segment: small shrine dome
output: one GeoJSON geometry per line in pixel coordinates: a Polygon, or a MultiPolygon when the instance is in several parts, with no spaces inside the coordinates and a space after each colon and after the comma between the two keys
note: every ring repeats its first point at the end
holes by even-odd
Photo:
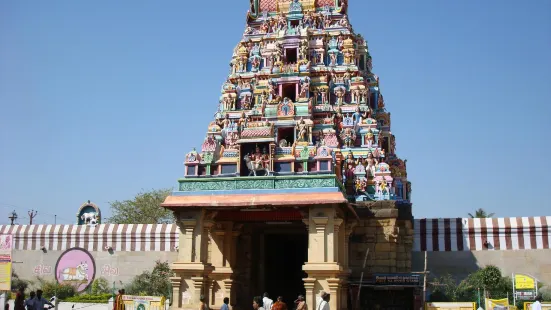
{"type": "Polygon", "coordinates": [[[101,211],[99,207],[95,204],[88,200],[87,202],[81,205],[76,215],[77,217],[77,225],[87,225],[85,224],[93,225],[101,223],[101,211]]]}

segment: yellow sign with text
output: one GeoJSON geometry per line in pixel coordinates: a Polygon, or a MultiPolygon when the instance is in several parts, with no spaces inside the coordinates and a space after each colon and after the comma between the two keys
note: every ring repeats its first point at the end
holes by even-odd
{"type": "Polygon", "coordinates": [[[514,275],[515,283],[515,289],[522,290],[531,290],[535,289],[536,286],[535,279],[529,276],[521,274],[516,274],[514,275]]]}

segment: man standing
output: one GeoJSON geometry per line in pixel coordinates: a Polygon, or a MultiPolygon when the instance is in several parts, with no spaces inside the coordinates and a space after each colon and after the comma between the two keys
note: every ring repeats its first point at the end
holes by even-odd
{"type": "Polygon", "coordinates": [[[229,298],[227,297],[226,296],[223,300],[223,304],[220,309],[221,310],[229,310],[229,305],[228,307],[229,302],[229,298]]]}
{"type": "Polygon", "coordinates": [[[262,302],[263,300],[263,308],[266,310],[271,310],[273,304],[273,300],[269,298],[269,295],[266,291],[263,296],[264,296],[262,302]]]}
{"type": "Polygon", "coordinates": [[[531,305],[531,309],[534,310],[542,310],[541,302],[543,299],[541,295],[539,295],[535,298],[535,302],[531,305]]]}
{"type": "Polygon", "coordinates": [[[316,310],[330,310],[329,304],[330,298],[330,294],[325,292],[326,291],[321,291],[320,294],[320,298],[317,305],[316,310]]]}
{"type": "Polygon", "coordinates": [[[31,290],[29,298],[26,301],[25,299],[24,306],[25,306],[27,310],[34,310],[35,294],[35,292],[31,290]]]}
{"type": "Polygon", "coordinates": [[[51,302],[42,297],[42,290],[37,290],[35,299],[34,300],[34,309],[39,310],[40,310],[44,309],[44,305],[49,305],[51,309],[52,308],[55,307],[51,302]]]}

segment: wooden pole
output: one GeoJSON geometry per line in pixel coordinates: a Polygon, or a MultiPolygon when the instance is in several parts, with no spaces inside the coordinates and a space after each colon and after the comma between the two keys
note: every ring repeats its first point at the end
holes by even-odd
{"type": "Polygon", "coordinates": [[[423,287],[422,306],[424,310],[424,308],[426,303],[427,285],[427,267],[428,259],[427,251],[425,251],[424,256],[424,276],[423,287]]]}
{"type": "Polygon", "coordinates": [[[369,247],[368,247],[364,258],[363,267],[361,274],[360,280],[359,287],[357,295],[356,304],[356,309],[359,309],[360,303],[360,297],[362,285],[364,273],[369,252],[369,247]]]}

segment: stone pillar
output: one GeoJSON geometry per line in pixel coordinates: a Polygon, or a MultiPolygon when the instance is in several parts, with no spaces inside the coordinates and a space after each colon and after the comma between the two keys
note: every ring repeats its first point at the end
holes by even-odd
{"type": "Polygon", "coordinates": [[[342,236],[345,230],[342,227],[344,220],[336,217],[339,206],[331,207],[310,207],[308,227],[309,233],[309,247],[308,260],[302,268],[308,274],[308,278],[304,279],[305,285],[307,302],[310,309],[315,309],[319,291],[323,290],[331,294],[330,308],[333,310],[341,310],[342,296],[342,288],[341,290],[342,278],[347,274],[343,271],[341,256],[344,250],[342,243],[342,236]]]}
{"type": "MultiPolygon", "coordinates": [[[[312,217],[309,229],[309,249],[312,249],[309,252],[308,262],[328,262],[326,235],[326,228],[329,221],[329,217],[318,216],[320,217],[312,217]]],[[[332,258],[332,252],[331,255],[332,258]]]]}
{"type": "Polygon", "coordinates": [[[190,263],[195,261],[194,238],[194,233],[197,222],[196,219],[187,219],[185,220],[181,220],[180,223],[181,228],[180,229],[179,247],[178,256],[178,261],[181,262],[190,263]]]}
{"type": "Polygon", "coordinates": [[[192,299],[192,303],[197,304],[201,303],[200,302],[200,295],[204,295],[208,303],[208,294],[205,294],[204,288],[206,284],[207,286],[208,284],[208,280],[204,277],[190,277],[193,282],[193,287],[194,293],[192,299]]]}
{"type": "Polygon", "coordinates": [[[172,309],[197,309],[199,302],[199,298],[202,293],[208,299],[209,288],[204,285],[208,285],[208,276],[212,271],[212,267],[206,263],[206,245],[205,228],[204,223],[205,215],[205,211],[200,209],[189,209],[176,214],[179,230],[179,248],[177,261],[171,264],[171,268],[177,276],[172,279],[174,293],[172,309]]]}
{"type": "Polygon", "coordinates": [[[343,310],[343,308],[340,308],[341,296],[339,296],[341,285],[340,287],[341,281],[341,280],[337,278],[330,278],[326,280],[329,288],[329,292],[331,296],[329,304],[330,305],[330,309],[334,309],[343,310]]]}
{"type": "Polygon", "coordinates": [[[315,282],[316,284],[316,279],[312,278],[305,278],[304,280],[303,278],[305,291],[306,292],[305,299],[308,309],[315,309],[316,305],[316,296],[314,292],[315,282]]]}
{"type": "Polygon", "coordinates": [[[173,291],[172,298],[172,308],[175,309],[181,308],[181,290],[182,280],[181,276],[177,275],[178,276],[172,277],[170,278],[172,286],[173,291]]]}
{"type": "Polygon", "coordinates": [[[333,223],[333,253],[334,251],[333,257],[334,255],[333,260],[330,260],[330,262],[341,263],[342,265],[342,261],[340,256],[342,252],[340,249],[342,245],[342,239],[341,237],[342,231],[340,231],[340,227],[343,222],[343,220],[339,218],[334,218],[333,223]]]}

